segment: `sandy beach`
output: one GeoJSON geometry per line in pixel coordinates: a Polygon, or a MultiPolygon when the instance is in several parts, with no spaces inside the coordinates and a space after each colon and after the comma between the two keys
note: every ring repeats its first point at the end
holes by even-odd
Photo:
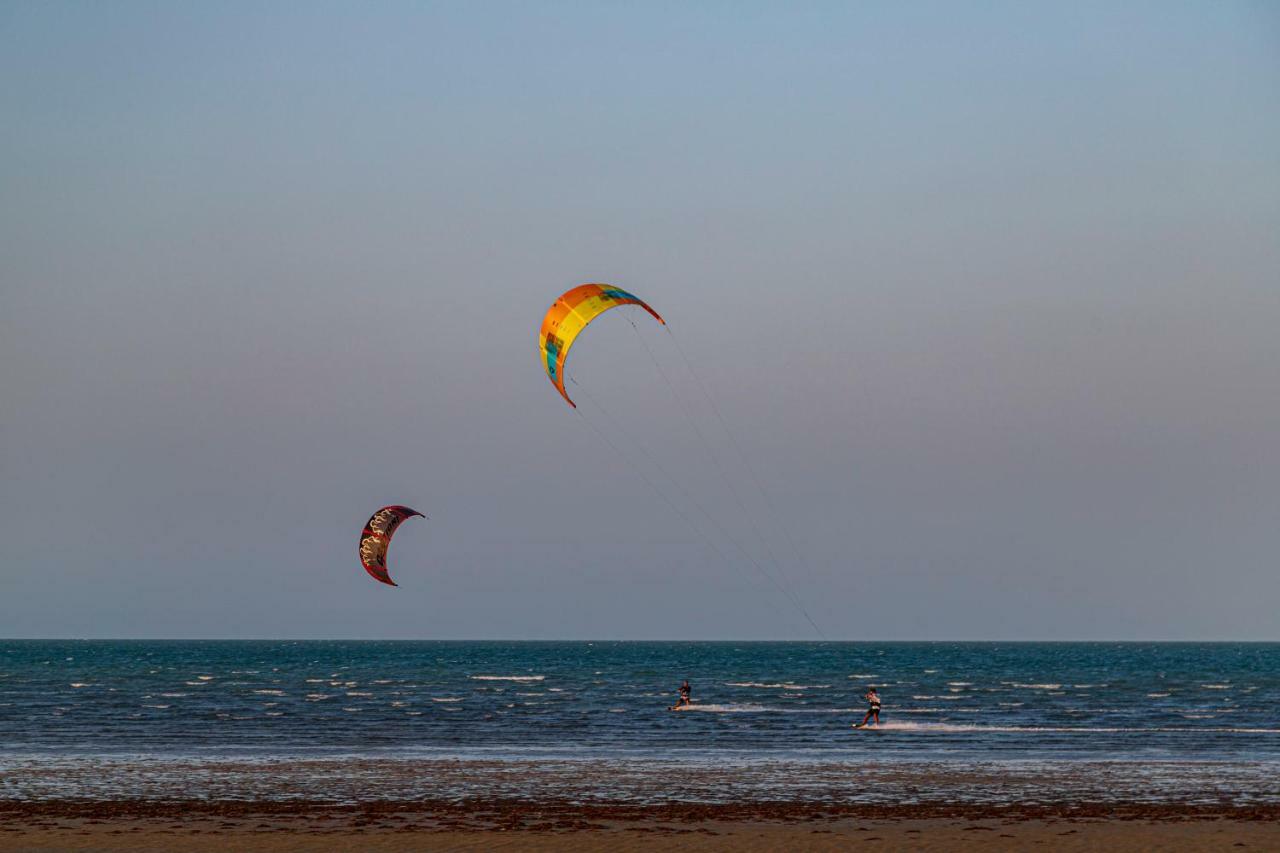
{"type": "Polygon", "coordinates": [[[690,850],[836,850],[855,844],[907,850],[1026,849],[1034,845],[1056,850],[1188,850],[1280,847],[1280,807],[1272,764],[1193,762],[903,762],[897,765],[778,761],[680,767],[663,761],[447,760],[357,758],[240,760],[107,757],[57,759],[45,756],[7,762],[0,773],[0,851],[243,850],[249,851],[372,850],[658,850],[678,846],[690,850]]]}
{"type": "Polygon", "coordinates": [[[562,802],[389,802],[358,806],[298,803],[116,801],[91,803],[55,802],[0,804],[0,850],[49,851],[195,850],[302,851],[358,848],[373,851],[464,850],[669,850],[673,842],[687,850],[844,850],[852,843],[886,849],[937,850],[1016,850],[1036,846],[1057,850],[1146,850],[1275,849],[1280,843],[1280,806],[1222,807],[1122,804],[1037,807],[845,806],[826,804],[764,803],[633,806],[620,803],[575,804],[562,802]]]}

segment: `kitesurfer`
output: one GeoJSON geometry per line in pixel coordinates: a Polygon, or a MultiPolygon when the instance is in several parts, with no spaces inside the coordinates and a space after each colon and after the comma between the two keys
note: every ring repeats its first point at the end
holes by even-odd
{"type": "Polygon", "coordinates": [[[881,699],[874,686],[870,686],[864,698],[868,701],[869,706],[866,714],[860,723],[854,724],[853,728],[859,728],[867,726],[869,720],[874,717],[874,725],[878,726],[880,722],[881,699]]]}
{"type": "Polygon", "coordinates": [[[691,705],[691,687],[687,677],[683,682],[679,689],[679,697],[677,707],[683,707],[691,705]]]}

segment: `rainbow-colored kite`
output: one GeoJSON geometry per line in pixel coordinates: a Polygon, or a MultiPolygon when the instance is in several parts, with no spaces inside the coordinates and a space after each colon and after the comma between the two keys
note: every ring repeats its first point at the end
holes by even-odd
{"type": "Polygon", "coordinates": [[[539,335],[539,344],[543,362],[549,378],[567,402],[576,408],[566,391],[564,381],[564,368],[569,350],[577,337],[593,319],[609,309],[622,305],[639,305],[665,326],[661,316],[642,300],[627,291],[607,284],[589,283],[571,289],[558,298],[545,315],[539,335]]]}

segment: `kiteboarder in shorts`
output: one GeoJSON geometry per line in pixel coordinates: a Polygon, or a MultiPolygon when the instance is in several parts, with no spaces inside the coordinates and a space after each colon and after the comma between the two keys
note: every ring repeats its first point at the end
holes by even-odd
{"type": "Polygon", "coordinates": [[[870,686],[865,696],[869,704],[868,711],[861,722],[853,725],[854,728],[859,728],[867,726],[869,720],[874,717],[874,725],[878,726],[880,722],[879,717],[881,706],[881,700],[874,686],[870,686]]]}
{"type": "Polygon", "coordinates": [[[677,707],[683,707],[691,704],[691,687],[686,677],[679,689],[679,697],[677,707]]]}

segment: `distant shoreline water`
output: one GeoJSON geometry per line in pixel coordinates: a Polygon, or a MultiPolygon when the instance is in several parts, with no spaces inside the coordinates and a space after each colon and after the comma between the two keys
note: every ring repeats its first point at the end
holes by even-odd
{"type": "MultiPolygon", "coordinates": [[[[793,788],[798,776],[762,765],[816,768],[833,786],[850,765],[900,768],[1124,766],[1122,790],[1183,789],[1185,773],[1159,769],[1202,763],[1232,786],[1232,796],[1274,796],[1266,786],[1245,781],[1280,776],[1280,643],[939,643],[360,641],[56,641],[0,641],[0,769],[11,782],[57,766],[89,786],[94,766],[201,773],[242,762],[345,762],[394,779],[414,777],[413,765],[440,761],[503,762],[544,769],[578,762],[630,767],[633,779],[643,779],[640,765],[732,768],[741,777],[793,788]],[[868,733],[850,730],[866,709],[861,695],[873,683],[884,697],[883,728],[868,733]],[[670,713],[677,685],[686,677],[692,681],[695,713],[670,713]]],[[[592,775],[604,786],[611,773],[592,775]]]]}
{"type": "Polygon", "coordinates": [[[976,802],[1280,802],[1280,643],[1040,643],[502,642],[416,642],[412,640],[5,640],[0,643],[0,799],[221,798],[298,798],[353,803],[365,798],[558,796],[564,798],[712,802],[730,789],[734,798],[839,798],[845,802],[932,802],[939,797],[976,802]],[[882,730],[851,731],[866,709],[861,693],[876,684],[884,701],[882,730]],[[671,713],[678,683],[688,677],[694,689],[694,712],[671,713]],[[685,768],[681,784],[672,784],[672,767],[685,768]]]}
{"type": "Polygon", "coordinates": [[[837,803],[849,806],[940,807],[1035,805],[1053,807],[1101,803],[1217,807],[1280,806],[1280,762],[1130,761],[1007,761],[907,760],[851,763],[837,760],[677,760],[685,757],[651,755],[643,758],[537,757],[465,759],[271,756],[254,759],[43,756],[0,756],[0,802],[265,802],[298,801],[342,804],[494,801],[560,803],[837,803]]]}

